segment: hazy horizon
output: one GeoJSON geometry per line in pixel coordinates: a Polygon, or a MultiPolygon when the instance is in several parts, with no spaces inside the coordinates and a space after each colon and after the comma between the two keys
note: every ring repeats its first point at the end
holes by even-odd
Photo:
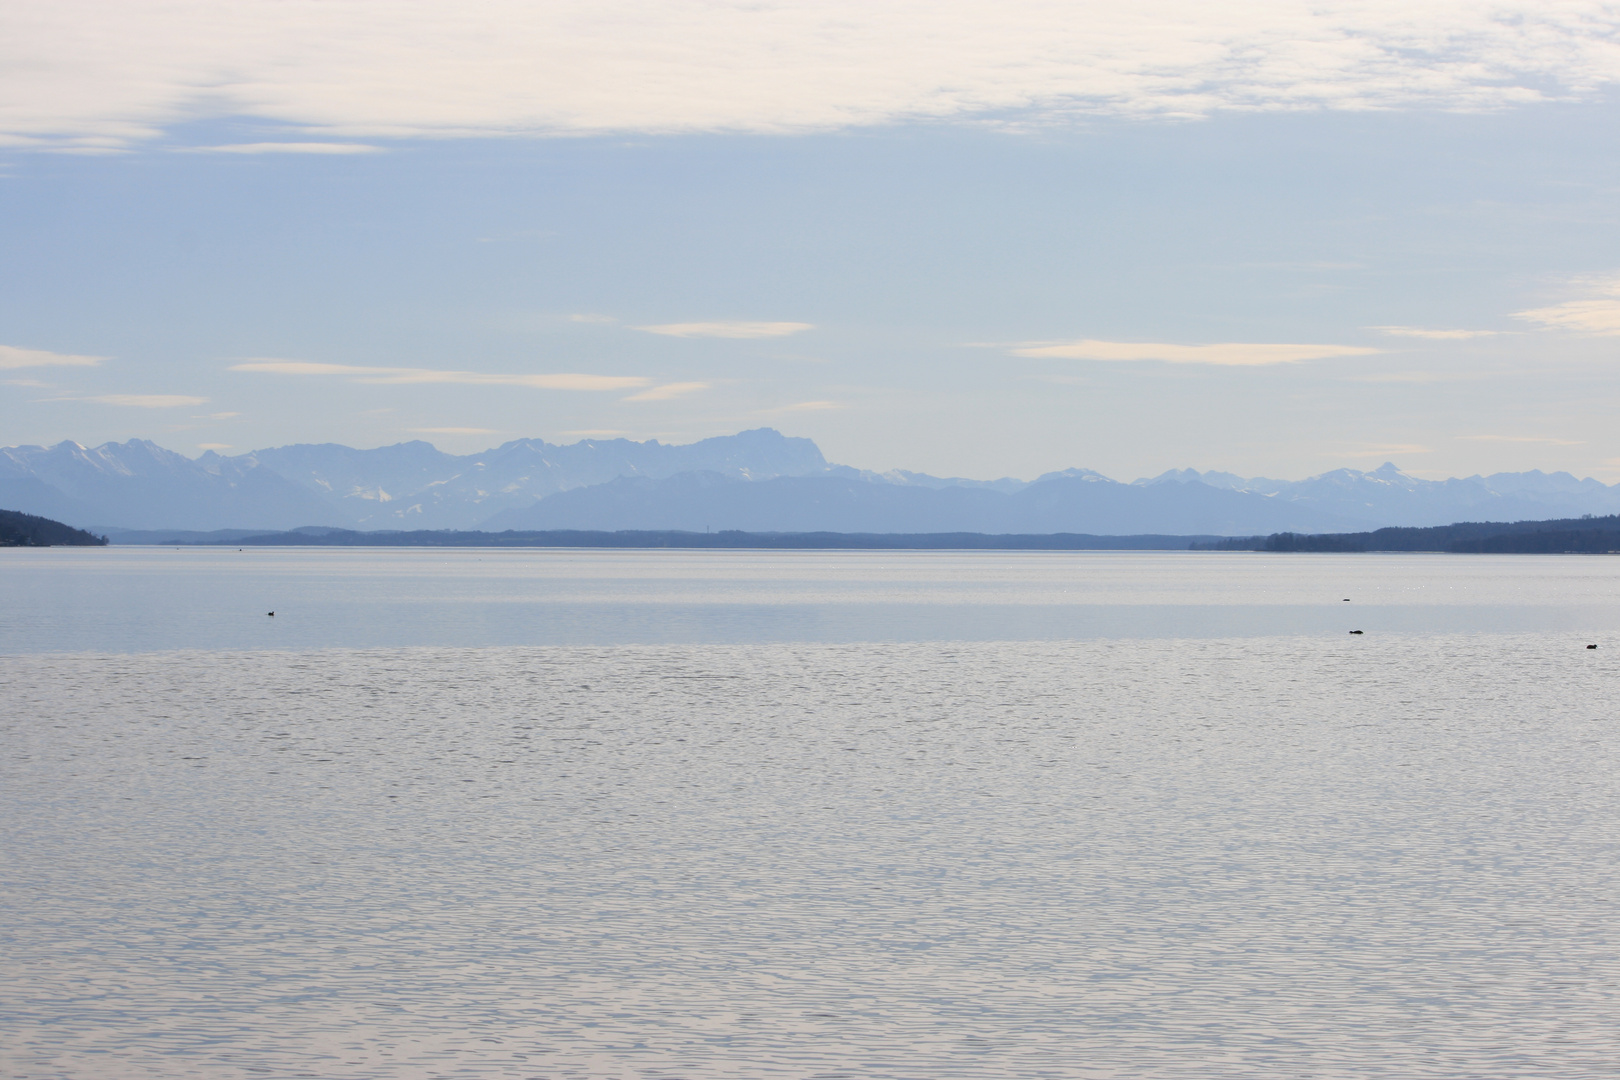
{"type": "MultiPolygon", "coordinates": [[[[130,442],[149,442],[166,451],[197,461],[216,454],[222,457],[247,457],[260,452],[302,445],[333,445],[362,452],[374,451],[412,443],[426,444],[438,452],[458,457],[474,457],[496,451],[515,443],[542,442],[552,446],[571,447],[584,443],[620,440],[640,443],[659,442],[667,446],[684,446],[701,440],[682,441],[652,437],[642,440],[619,435],[579,438],[570,441],[531,435],[519,436],[470,450],[448,449],[429,438],[417,437],[367,446],[353,446],[330,439],[319,443],[291,443],[240,449],[212,448],[191,452],[164,444],[155,439],[139,436],[93,444],[70,438],[51,442],[0,446],[0,451],[34,447],[49,450],[66,442],[87,450],[94,450],[109,444],[120,445],[130,442]]],[[[1201,474],[1223,474],[1242,478],[1296,482],[1343,470],[1367,474],[1393,469],[1400,474],[1419,479],[1462,479],[1492,475],[1480,471],[1444,476],[1431,476],[1392,460],[1375,464],[1370,463],[1331,466],[1307,475],[1245,475],[1217,467],[1198,469],[1188,466],[1173,466],[1152,475],[1131,476],[1127,474],[1109,475],[1082,462],[1059,464],[1025,476],[992,475],[943,477],[988,482],[1008,479],[1025,482],[1074,470],[1098,473],[1121,483],[1140,483],[1190,469],[1201,474]]],[[[934,476],[939,474],[922,474],[920,470],[909,470],[828,459],[828,466],[851,468],[878,475],[889,475],[905,472],[934,476]]],[[[1550,475],[1561,472],[1583,480],[1597,478],[1561,470],[1527,468],[1520,470],[1497,470],[1497,473],[1525,473],[1542,472],[1550,475]]],[[[724,438],[746,432],[730,432],[709,438],[724,438]]],[[[790,438],[808,438],[766,428],[790,438]]]]}
{"type": "Polygon", "coordinates": [[[1541,469],[1620,481],[1615,345],[1620,339],[1620,150],[1609,135],[1620,112],[1620,17],[1608,3],[1319,7],[1283,2],[1212,7],[1168,0],[1121,10],[1102,4],[713,4],[237,5],[202,11],[88,0],[0,14],[0,224],[0,443],[153,439],[193,453],[309,442],[381,445],[423,436],[459,453],[540,431],[558,442],[595,436],[686,442],[768,424],[815,440],[832,460],[951,476],[1034,476],[1062,462],[1134,477],[1182,467],[1291,478],[1392,460],[1423,478],[1541,469]]]}

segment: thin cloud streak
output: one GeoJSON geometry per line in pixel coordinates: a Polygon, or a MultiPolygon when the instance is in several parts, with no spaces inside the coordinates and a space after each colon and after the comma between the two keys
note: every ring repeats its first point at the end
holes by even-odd
{"type": "Polygon", "coordinates": [[[228,144],[185,148],[185,152],[241,154],[251,155],[264,154],[294,154],[343,155],[366,154],[384,152],[384,148],[368,144],[327,142],[261,142],[241,144],[228,144]]]}
{"type": "Polygon", "coordinates": [[[1226,366],[1266,366],[1329,358],[1374,355],[1383,350],[1363,347],[1311,344],[1226,343],[1199,345],[1084,340],[1073,342],[1026,343],[1010,350],[1013,355],[1031,358],[1075,359],[1117,362],[1156,361],[1172,363],[1226,366]]]}
{"type": "Polygon", "coordinates": [[[642,402],[670,400],[710,388],[710,384],[703,382],[680,382],[656,386],[622,399],[629,402],[642,402]]]}
{"type": "Polygon", "coordinates": [[[207,404],[208,398],[184,395],[136,394],[109,394],[58,400],[75,400],[122,407],[149,408],[160,409],[207,404]]]}
{"type": "Polygon", "coordinates": [[[758,411],[760,415],[771,415],[796,412],[806,412],[840,410],[848,407],[845,403],[829,400],[810,400],[758,411]]]}
{"type": "Polygon", "coordinates": [[[585,391],[607,391],[632,389],[648,385],[652,380],[646,377],[624,376],[604,376],[575,373],[538,374],[499,374],[446,370],[361,366],[285,360],[254,360],[231,365],[229,371],[289,375],[316,375],[347,376],[350,382],[373,385],[447,384],[498,386],[516,386],[537,389],[585,391]]]}
{"type": "Polygon", "coordinates": [[[1402,326],[1373,326],[1368,328],[1388,335],[1433,340],[1468,340],[1483,337],[1497,336],[1503,332],[1488,330],[1432,329],[1402,326]]]}
{"type": "Polygon", "coordinates": [[[82,367],[99,365],[108,357],[58,353],[42,350],[0,345],[0,369],[11,370],[36,367],[59,366],[82,367]]]}
{"type": "Polygon", "coordinates": [[[633,328],[658,335],[686,338],[761,339],[789,336],[814,328],[812,324],[795,322],[710,321],[639,326],[633,328]]]}

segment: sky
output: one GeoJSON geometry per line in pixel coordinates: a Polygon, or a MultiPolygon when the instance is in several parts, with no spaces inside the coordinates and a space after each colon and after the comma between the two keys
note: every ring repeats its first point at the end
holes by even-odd
{"type": "Polygon", "coordinates": [[[309,441],[374,447],[416,438],[462,453],[521,437],[691,440],[764,426],[815,439],[831,461],[989,479],[1086,466],[1123,480],[1188,466],[1289,479],[1390,461],[1426,478],[1542,468],[1620,482],[1620,4],[1569,3],[967,2],[264,0],[23,0],[0,10],[0,445],[148,438],[192,456],[309,441]]]}

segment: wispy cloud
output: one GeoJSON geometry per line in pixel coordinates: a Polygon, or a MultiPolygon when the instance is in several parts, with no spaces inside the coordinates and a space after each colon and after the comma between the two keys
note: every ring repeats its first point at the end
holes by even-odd
{"type": "Polygon", "coordinates": [[[185,148],[186,152],[221,153],[249,155],[282,154],[349,155],[383,152],[383,147],[360,143],[320,142],[258,142],[254,143],[228,144],[185,148]]]}
{"type": "Polygon", "coordinates": [[[1515,443],[1566,446],[1586,445],[1584,440],[1573,440],[1550,437],[1530,436],[1516,436],[1487,434],[1455,436],[1458,440],[1473,441],[1515,443]]]}
{"type": "Polygon", "coordinates": [[[37,146],[46,152],[77,156],[106,156],[130,153],[126,140],[116,140],[103,145],[84,137],[71,143],[61,142],[51,142],[39,147],[39,141],[26,138],[9,137],[0,133],[0,146],[37,146]]]}
{"type": "Polygon", "coordinates": [[[619,438],[629,436],[630,432],[624,430],[610,429],[582,429],[563,432],[561,434],[585,439],[596,438],[619,438]]]}
{"type": "Polygon", "coordinates": [[[568,316],[569,321],[578,323],[593,324],[611,324],[618,321],[612,316],[594,313],[576,313],[568,316]]]}
{"type": "Polygon", "coordinates": [[[241,412],[230,411],[194,416],[191,419],[200,419],[221,420],[232,419],[240,416],[241,412]]]}
{"type": "Polygon", "coordinates": [[[809,400],[763,410],[759,412],[766,415],[783,413],[839,410],[848,407],[843,403],[830,400],[809,400]]]}
{"type": "Polygon", "coordinates": [[[1026,342],[1011,349],[1013,355],[1035,358],[1079,359],[1103,361],[1150,361],[1227,366],[1265,366],[1328,358],[1371,355],[1382,350],[1364,347],[1312,344],[1227,343],[1198,345],[1084,340],[1071,342],[1026,342]]]}
{"type": "Polygon", "coordinates": [[[466,371],[348,365],[277,359],[258,359],[230,365],[231,371],[285,375],[345,376],[352,382],[377,385],[442,384],[512,386],[552,390],[605,391],[632,389],[648,385],[652,379],[635,376],[607,376],[573,373],[523,374],[482,373],[466,371]]]}
{"type": "Polygon", "coordinates": [[[201,443],[197,445],[198,449],[204,450],[221,451],[231,449],[231,444],[213,443],[201,443]]]}
{"type": "Polygon", "coordinates": [[[207,404],[208,398],[184,395],[146,394],[108,394],[69,399],[78,400],[113,406],[162,409],[207,404]]]}
{"type": "Polygon", "coordinates": [[[656,386],[625,398],[625,401],[641,402],[670,400],[709,388],[710,384],[703,382],[679,382],[656,386]]]}
{"type": "Polygon", "coordinates": [[[1591,293],[1588,297],[1515,313],[1515,317],[1556,329],[1603,336],[1620,335],[1620,278],[1587,282],[1585,291],[1591,293]]]}
{"type": "Polygon", "coordinates": [[[0,65],[0,99],[9,102],[0,131],[13,145],[70,145],[96,151],[153,137],[173,123],[225,116],[256,117],[342,138],[561,134],[586,132],[799,131],[1015,112],[1037,124],[1090,115],[1197,117],[1225,110],[1381,109],[1415,107],[1480,110],[1559,98],[1594,97],[1620,74],[1612,7],[1601,0],[1325,4],[1145,0],[1135,3],[1033,0],[781,0],[769,4],[663,0],[485,0],[476,4],[374,0],[289,5],[265,1],[195,6],[154,0],[62,0],[49,4],[0,4],[0,41],[25,62],[0,65]]]}
{"type": "Polygon", "coordinates": [[[660,335],[687,338],[760,339],[782,337],[802,332],[813,328],[812,324],[797,322],[725,321],[709,321],[638,326],[634,329],[660,335]]]}
{"type": "Polygon", "coordinates": [[[413,433],[448,435],[486,435],[499,434],[498,429],[491,429],[479,427],[415,427],[407,430],[413,433]]]}
{"type": "Polygon", "coordinates": [[[1433,340],[1466,340],[1483,337],[1497,336],[1502,332],[1491,330],[1435,329],[1400,326],[1373,326],[1368,328],[1388,335],[1433,340]]]}
{"type": "Polygon", "coordinates": [[[37,367],[62,366],[79,367],[100,365],[107,357],[58,353],[42,350],[0,345],[0,369],[17,369],[37,367]]]}

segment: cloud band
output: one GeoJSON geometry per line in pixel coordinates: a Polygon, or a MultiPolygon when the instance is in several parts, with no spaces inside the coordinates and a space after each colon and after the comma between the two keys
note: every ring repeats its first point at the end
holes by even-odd
{"type": "Polygon", "coordinates": [[[1591,94],[1620,77],[1616,11],[1602,0],[1393,3],[1283,0],[1140,0],[1136,3],[1033,0],[782,0],[768,4],[667,0],[347,0],[342,4],[251,0],[201,6],[157,0],[54,0],[49,4],[0,4],[0,91],[0,135],[15,144],[113,148],[154,136],[170,125],[213,116],[248,116],[335,136],[397,137],[625,132],[816,130],[1016,111],[1050,123],[1071,115],[1198,116],[1221,110],[1380,109],[1415,106],[1479,109],[1591,94]]]}
{"type": "Polygon", "coordinates": [[[230,365],[231,371],[269,374],[347,376],[351,382],[377,385],[448,384],[526,387],[536,389],[585,391],[610,391],[641,388],[649,384],[652,379],[636,376],[607,376],[573,373],[537,374],[508,374],[395,367],[361,366],[287,360],[260,359],[230,365]]]}
{"type": "Polygon", "coordinates": [[[0,345],[0,369],[19,369],[35,367],[62,366],[97,366],[107,358],[98,356],[65,354],[0,345]]]}

